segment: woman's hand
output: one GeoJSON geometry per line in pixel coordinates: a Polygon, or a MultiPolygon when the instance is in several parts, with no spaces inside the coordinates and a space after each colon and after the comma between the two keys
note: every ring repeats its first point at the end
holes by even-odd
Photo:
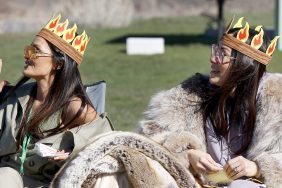
{"type": "Polygon", "coordinates": [[[0,59],[0,72],[1,74],[2,66],[2,59],[0,59]]]}
{"type": "MultiPolygon", "coordinates": [[[[10,82],[8,82],[4,80],[2,81],[0,81],[0,93],[2,91],[3,87],[9,83],[10,82]]],[[[2,65],[2,59],[0,59],[0,73],[1,75],[2,65]]]]}
{"type": "Polygon", "coordinates": [[[64,160],[68,158],[70,153],[69,152],[65,152],[64,150],[56,152],[59,154],[63,154],[62,155],[52,158],[51,158],[48,160],[60,161],[64,160]]]}
{"type": "Polygon", "coordinates": [[[197,173],[206,174],[214,173],[223,169],[220,164],[216,163],[209,154],[206,153],[201,151],[195,150],[194,151],[193,149],[188,151],[188,157],[189,161],[193,168],[197,173]]]}
{"type": "Polygon", "coordinates": [[[244,176],[250,177],[257,176],[259,172],[258,167],[256,163],[245,158],[241,156],[238,156],[228,161],[224,167],[224,169],[226,173],[229,177],[233,179],[237,179],[244,176]]]}

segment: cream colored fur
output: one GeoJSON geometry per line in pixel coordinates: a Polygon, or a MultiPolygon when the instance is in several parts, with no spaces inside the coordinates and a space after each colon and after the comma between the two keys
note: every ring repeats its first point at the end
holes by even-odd
{"type": "Polygon", "coordinates": [[[54,179],[50,187],[70,188],[71,187],[94,187],[97,177],[104,174],[113,174],[119,172],[125,172],[132,186],[138,188],[165,187],[169,188],[178,187],[191,187],[198,188],[201,186],[196,183],[195,179],[191,173],[179,162],[178,158],[174,156],[166,149],[152,140],[148,138],[135,133],[119,132],[111,132],[100,136],[91,144],[86,147],[71,161],[63,166],[54,179]]]}

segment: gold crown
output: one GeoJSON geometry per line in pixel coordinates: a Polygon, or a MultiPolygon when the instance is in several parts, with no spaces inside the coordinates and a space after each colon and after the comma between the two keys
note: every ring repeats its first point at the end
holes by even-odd
{"type": "Polygon", "coordinates": [[[257,26],[255,29],[258,33],[252,38],[251,43],[250,45],[245,42],[249,39],[249,26],[248,22],[246,22],[244,27],[243,28],[242,22],[244,17],[241,17],[233,27],[234,28],[238,28],[240,29],[237,34],[236,37],[232,37],[234,36],[227,34],[230,29],[234,19],[234,17],[228,25],[226,30],[225,31],[221,40],[223,44],[244,54],[266,65],[270,62],[271,58],[272,55],[275,50],[277,44],[277,40],[278,40],[280,36],[277,36],[272,39],[270,44],[267,48],[266,52],[261,52],[263,51],[258,50],[261,46],[263,43],[264,30],[263,30],[261,25],[257,26]]]}
{"type": "Polygon", "coordinates": [[[59,22],[61,18],[61,13],[57,16],[52,18],[47,24],[37,35],[42,37],[53,44],[54,45],[64,52],[79,64],[82,62],[83,56],[90,38],[86,35],[85,29],[79,36],[76,32],[77,30],[77,25],[75,24],[70,28],[68,28],[69,22],[67,18],[64,22],[60,23],[59,22]]]}

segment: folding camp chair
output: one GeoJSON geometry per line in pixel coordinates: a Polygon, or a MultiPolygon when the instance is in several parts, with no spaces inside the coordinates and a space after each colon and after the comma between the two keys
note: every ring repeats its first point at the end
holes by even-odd
{"type": "Polygon", "coordinates": [[[86,92],[88,96],[95,108],[98,113],[98,114],[102,115],[101,114],[105,113],[105,107],[106,89],[106,82],[104,81],[100,81],[93,84],[85,86],[86,90],[86,92]]]}
{"type": "Polygon", "coordinates": [[[105,107],[106,89],[106,82],[104,81],[100,81],[93,84],[85,86],[86,90],[86,92],[90,100],[94,106],[98,114],[104,117],[105,116],[107,118],[112,129],[113,131],[114,129],[114,128],[110,120],[105,112],[105,107]]]}

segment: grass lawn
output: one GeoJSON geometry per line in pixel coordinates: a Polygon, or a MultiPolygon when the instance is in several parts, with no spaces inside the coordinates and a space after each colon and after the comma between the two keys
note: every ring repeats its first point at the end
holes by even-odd
{"type": "MultiPolygon", "coordinates": [[[[137,21],[128,27],[112,29],[87,29],[88,32],[92,39],[87,49],[84,61],[80,68],[83,80],[86,85],[101,80],[107,80],[107,104],[106,109],[117,130],[132,130],[137,124],[142,117],[142,113],[146,108],[151,96],[155,93],[161,90],[171,88],[196,72],[208,73],[209,67],[210,44],[216,42],[215,38],[206,37],[203,33],[209,20],[202,17],[189,17],[185,18],[154,19],[147,21],[137,21]],[[166,51],[164,55],[145,56],[128,56],[125,52],[125,38],[128,36],[161,36],[165,37],[166,45],[166,51]]],[[[21,75],[23,64],[23,49],[25,45],[30,43],[35,33],[22,33],[18,34],[0,35],[0,56],[4,61],[1,78],[8,80],[12,83],[15,83],[21,75]]],[[[268,13],[259,15],[250,13],[245,15],[251,24],[263,24],[269,26],[273,26],[273,16],[268,13]]],[[[268,68],[270,72],[282,72],[282,58],[280,53],[275,54],[271,64],[268,68]]]]}

